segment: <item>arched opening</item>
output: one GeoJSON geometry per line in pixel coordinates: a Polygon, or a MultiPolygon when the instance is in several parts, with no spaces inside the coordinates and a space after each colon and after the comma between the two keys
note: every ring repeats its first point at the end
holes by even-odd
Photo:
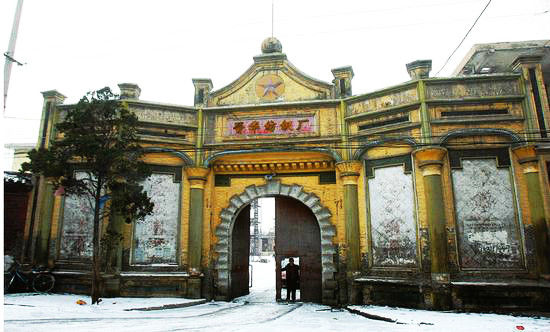
{"type": "MultiPolygon", "coordinates": [[[[299,300],[307,302],[321,302],[322,285],[321,284],[321,244],[320,231],[314,215],[308,207],[295,199],[287,197],[276,197],[275,202],[275,239],[276,285],[276,298],[281,299],[282,288],[286,285],[286,292],[289,291],[289,280],[283,283],[283,274],[279,271],[287,264],[281,264],[285,259],[294,258],[298,263],[300,276],[297,288],[299,291],[299,300]]],[[[287,293],[285,299],[289,298],[287,293]]],[[[288,270],[286,274],[288,277],[288,270]]]]}
{"type": "MultiPolygon", "coordinates": [[[[308,279],[306,287],[310,287],[316,291],[306,290],[306,294],[301,294],[304,301],[320,302],[330,304],[336,304],[335,274],[336,270],[334,260],[336,249],[333,240],[337,232],[331,221],[331,214],[329,210],[321,205],[320,199],[316,195],[302,191],[303,187],[299,185],[285,185],[277,181],[269,181],[265,184],[260,186],[253,185],[246,188],[241,194],[235,195],[231,198],[229,206],[221,211],[221,222],[216,228],[217,243],[215,249],[217,257],[215,265],[215,272],[214,282],[216,298],[220,300],[227,300],[247,294],[248,279],[247,267],[250,242],[250,217],[249,206],[252,201],[260,197],[278,197],[281,216],[284,211],[288,216],[286,223],[291,224],[293,219],[300,218],[308,221],[301,226],[303,231],[297,231],[285,224],[285,220],[278,225],[284,227],[286,231],[293,234],[288,240],[305,244],[286,248],[282,246],[281,257],[288,254],[293,255],[292,250],[304,257],[304,272],[308,279]],[[314,233],[307,241],[299,238],[300,232],[314,233]],[[312,246],[316,247],[317,258],[311,257],[312,246]],[[288,210],[283,201],[294,206],[293,210],[288,210]],[[296,235],[299,240],[294,240],[296,235]]],[[[283,232],[278,238],[285,237],[283,232]]]]}
{"type": "Polygon", "coordinates": [[[265,279],[275,281],[270,288],[263,290],[259,298],[267,300],[295,299],[289,296],[292,288],[296,288],[296,300],[308,302],[322,302],[322,284],[321,243],[320,229],[315,216],[310,208],[295,198],[280,196],[275,196],[275,243],[273,257],[264,258],[266,264],[270,265],[271,269],[260,269],[260,265],[256,264],[256,269],[250,269],[251,265],[250,256],[253,251],[251,247],[251,231],[250,204],[246,205],[236,216],[231,236],[230,289],[231,298],[248,295],[252,286],[251,278],[260,283],[265,279]],[[289,263],[291,257],[298,267],[300,281],[296,283],[290,270],[282,271],[289,263]]]}

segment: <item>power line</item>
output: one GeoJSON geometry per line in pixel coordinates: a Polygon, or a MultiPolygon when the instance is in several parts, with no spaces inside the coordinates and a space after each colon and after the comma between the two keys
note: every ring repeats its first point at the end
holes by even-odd
{"type": "Polygon", "coordinates": [[[465,40],[478,21],[490,4],[492,0],[489,0],[488,2],[481,12],[472,25],[463,38],[455,49],[447,59],[443,65],[440,69],[435,75],[436,76],[440,73],[443,68],[447,65],[451,58],[456,52],[465,40]]]}

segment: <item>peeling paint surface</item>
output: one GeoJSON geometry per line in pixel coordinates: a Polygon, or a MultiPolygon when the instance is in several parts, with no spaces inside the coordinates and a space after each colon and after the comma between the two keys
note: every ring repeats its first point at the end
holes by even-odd
{"type": "Polygon", "coordinates": [[[359,114],[359,113],[372,111],[412,103],[418,100],[417,91],[415,87],[409,89],[401,91],[395,92],[388,92],[388,94],[383,96],[371,98],[368,99],[363,102],[353,104],[351,114],[359,114]]]}
{"type": "Polygon", "coordinates": [[[196,115],[192,113],[183,112],[175,110],[158,109],[135,107],[133,107],[132,110],[139,120],[144,122],[165,124],[167,123],[177,125],[196,125],[196,115]]]}
{"type": "Polygon", "coordinates": [[[513,190],[508,169],[496,168],[496,159],[469,159],[462,161],[462,169],[452,170],[452,175],[458,231],[459,251],[461,266],[465,268],[522,268],[521,247],[521,242],[516,223],[513,190]]]}
{"type": "Polygon", "coordinates": [[[368,179],[370,208],[373,261],[374,266],[416,266],[416,226],[414,218],[415,205],[414,205],[412,175],[404,173],[403,165],[388,167],[376,168],[374,172],[374,178],[368,179]]]}
{"type": "Polygon", "coordinates": [[[174,176],[170,174],[153,173],[144,183],[144,190],[147,191],[153,202],[155,204],[153,214],[148,216],[144,220],[136,221],[134,232],[133,264],[176,264],[179,213],[180,193],[180,183],[174,183],[174,176]]]}
{"type": "Polygon", "coordinates": [[[516,95],[520,94],[520,90],[516,80],[512,81],[495,81],[485,82],[481,81],[471,82],[466,82],[463,84],[437,84],[428,86],[427,93],[428,98],[432,99],[443,98],[481,97],[516,95]]]}

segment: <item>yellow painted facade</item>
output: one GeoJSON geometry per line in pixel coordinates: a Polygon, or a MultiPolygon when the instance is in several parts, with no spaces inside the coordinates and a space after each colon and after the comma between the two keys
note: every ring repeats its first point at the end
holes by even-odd
{"type": "MultiPolygon", "coordinates": [[[[322,302],[329,304],[348,303],[392,303],[391,289],[402,287],[401,292],[415,294],[407,305],[429,308],[467,308],[461,285],[502,281],[517,282],[516,294],[530,282],[544,283],[550,271],[538,273],[536,268],[544,258],[539,253],[549,245],[535,242],[534,229],[544,224],[550,229],[550,192],[547,175],[548,155],[533,148],[539,165],[538,184],[542,197],[539,206],[528,199],[533,183],[525,178],[524,163],[511,148],[535,145],[527,139],[528,119],[536,116],[522,78],[516,73],[475,77],[457,77],[442,79],[416,76],[409,82],[367,94],[351,95],[352,68],[348,67],[333,69],[334,81],[329,83],[316,80],[298,71],[277,46],[278,41],[271,40],[246,72],[226,87],[213,91],[210,79],[195,79],[195,106],[185,107],[140,101],[137,89],[125,83],[129,107],[139,115],[146,163],[156,167],[157,174],[174,174],[173,181],[179,185],[176,236],[177,260],[169,264],[133,264],[131,258],[138,254],[136,225],[123,224],[121,260],[114,277],[123,285],[136,285],[137,281],[124,275],[140,272],[158,273],[163,285],[179,285],[183,276],[189,280],[177,294],[230,300],[232,285],[231,239],[234,222],[240,211],[258,197],[291,197],[309,207],[319,222],[321,242],[322,302]],[[461,208],[480,209],[483,202],[509,207],[513,218],[499,219],[482,229],[463,215],[461,208]],[[479,191],[462,190],[476,183],[474,178],[465,178],[469,167],[475,167],[476,174],[484,174],[493,181],[485,193],[491,197],[484,202],[479,191]],[[399,184],[411,189],[410,201],[401,201],[401,191],[392,187],[399,184]],[[508,250],[503,263],[483,250],[508,250]],[[495,225],[510,227],[506,240],[492,240],[500,235],[495,225]],[[503,200],[493,189],[510,190],[512,199],[503,200]],[[384,179],[374,176],[373,169],[387,171],[393,178],[384,179]],[[432,252],[442,244],[447,249],[443,260],[432,252]],[[478,262],[471,255],[477,249],[482,250],[478,262]],[[532,220],[533,213],[539,216],[542,210],[545,220],[532,220]],[[476,198],[481,204],[470,205],[476,198]]],[[[51,221],[29,216],[25,235],[31,252],[27,258],[32,260],[40,250],[48,250],[48,263],[55,268],[64,234],[62,222],[64,199],[55,196],[51,221]],[[49,247],[38,248],[35,243],[39,226],[49,230],[49,247]]],[[[47,101],[58,101],[53,113],[67,111],[71,105],[64,105],[50,92],[47,101]]],[[[71,270],[82,266],[82,260],[74,263],[63,261],[62,269],[71,270]]],[[[49,193],[38,192],[38,208],[49,193]]],[[[548,300],[544,297],[533,300],[533,308],[548,300]]],[[[119,289],[118,293],[131,294],[132,289],[119,289]]],[[[162,247],[153,247],[160,254],[162,247]]]]}

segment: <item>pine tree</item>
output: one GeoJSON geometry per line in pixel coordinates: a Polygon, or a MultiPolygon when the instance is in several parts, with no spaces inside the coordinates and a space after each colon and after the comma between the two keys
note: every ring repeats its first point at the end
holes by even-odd
{"type": "Polygon", "coordinates": [[[128,108],[125,102],[121,100],[107,87],[100,90],[88,93],[73,107],[61,113],[62,121],[55,126],[55,139],[48,148],[29,151],[30,162],[22,164],[22,171],[44,176],[53,184],[56,189],[62,188],[65,194],[86,197],[94,214],[93,218],[92,293],[91,291],[92,304],[99,303],[101,284],[100,223],[111,220],[115,215],[124,217],[127,223],[142,219],[153,212],[153,204],[140,183],[151,174],[149,167],[141,160],[145,150],[139,145],[137,131],[138,119],[128,108]]]}

